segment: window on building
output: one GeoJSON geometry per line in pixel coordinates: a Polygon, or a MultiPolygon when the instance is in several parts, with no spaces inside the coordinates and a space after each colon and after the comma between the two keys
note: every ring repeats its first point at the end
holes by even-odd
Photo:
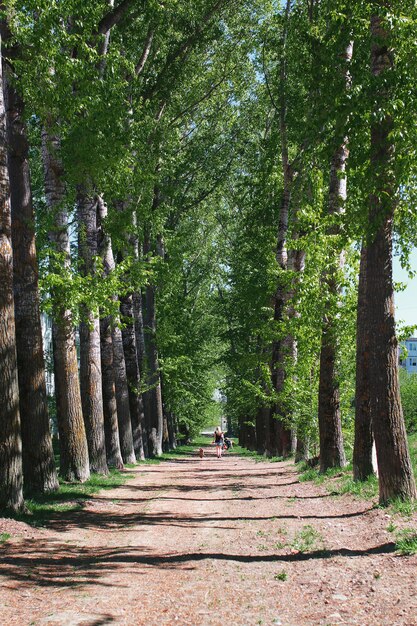
{"type": "Polygon", "coordinates": [[[412,366],[415,367],[417,366],[417,359],[412,359],[412,366]]]}

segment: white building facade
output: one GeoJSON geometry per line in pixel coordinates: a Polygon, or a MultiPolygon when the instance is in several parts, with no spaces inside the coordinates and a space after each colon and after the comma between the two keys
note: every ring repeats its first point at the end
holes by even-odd
{"type": "Polygon", "coordinates": [[[406,369],[410,373],[417,373],[417,338],[409,338],[402,342],[401,346],[400,365],[406,369]],[[407,354],[406,356],[404,348],[406,348],[407,354]]]}

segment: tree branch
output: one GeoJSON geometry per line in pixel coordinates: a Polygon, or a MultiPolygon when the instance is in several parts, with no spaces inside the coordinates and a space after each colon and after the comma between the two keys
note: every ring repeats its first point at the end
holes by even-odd
{"type": "Polygon", "coordinates": [[[209,98],[212,93],[216,90],[218,86],[223,83],[226,78],[226,75],[224,75],[215,83],[211,86],[209,90],[205,93],[197,100],[187,107],[173,118],[170,122],[170,125],[172,125],[181,118],[185,115],[191,111],[197,106],[209,98]]]}
{"type": "Polygon", "coordinates": [[[206,13],[202,18],[198,25],[195,29],[193,33],[178,45],[167,58],[165,64],[156,78],[155,82],[149,89],[145,91],[144,98],[146,100],[150,100],[155,93],[157,92],[164,80],[166,75],[179,59],[184,59],[192,48],[200,39],[205,32],[205,28],[210,22],[214,15],[219,12],[224,5],[229,3],[233,0],[217,0],[211,8],[206,13]]]}
{"type": "Polygon", "coordinates": [[[135,68],[135,72],[136,76],[140,75],[144,67],[149,56],[153,40],[154,35],[154,31],[150,25],[145,41],[144,47],[142,54],[135,68]]]}
{"type": "Polygon", "coordinates": [[[136,0],[122,0],[119,4],[106,14],[100,21],[97,27],[96,34],[100,34],[105,35],[110,29],[121,21],[125,14],[132,5],[135,4],[136,0]]]}

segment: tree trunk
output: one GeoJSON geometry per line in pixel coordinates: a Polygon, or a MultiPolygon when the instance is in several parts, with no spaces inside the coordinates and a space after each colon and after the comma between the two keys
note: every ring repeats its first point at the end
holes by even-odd
{"type": "Polygon", "coordinates": [[[257,446],[256,441],[256,434],[255,427],[252,423],[248,423],[247,425],[246,423],[245,434],[245,446],[248,450],[252,451],[256,451],[257,446]]]}
{"type": "Polygon", "coordinates": [[[3,97],[3,87],[2,60],[0,56],[0,274],[1,278],[0,283],[0,509],[9,509],[18,512],[24,509],[23,492],[22,449],[20,430],[19,397],[15,332],[13,285],[13,258],[11,236],[11,213],[9,179],[7,165],[6,116],[3,97]]]}
{"type": "MultiPolygon", "coordinates": [[[[288,156],[286,146],[283,150],[284,188],[280,212],[276,256],[278,265],[284,272],[287,270],[288,256],[286,243],[287,239],[289,209],[291,197],[292,172],[288,162],[288,156]]],[[[265,438],[265,447],[266,455],[271,457],[280,455],[290,436],[288,428],[282,418],[282,410],[277,402],[270,410],[266,421],[265,438]]],[[[271,372],[273,390],[278,395],[282,392],[285,376],[285,359],[286,347],[283,339],[278,339],[273,342],[272,349],[271,372]]],[[[288,296],[288,288],[284,279],[280,277],[274,299],[274,320],[277,326],[283,323],[284,312],[288,296]]]]}
{"type": "MultiPolygon", "coordinates": [[[[139,367],[140,377],[142,381],[146,380],[146,364],[145,343],[143,317],[143,302],[142,293],[140,290],[133,294],[133,304],[135,324],[135,331],[137,358],[139,367]]],[[[150,402],[149,393],[143,391],[142,396],[144,417],[142,429],[143,437],[143,444],[145,457],[149,457],[148,442],[148,434],[150,427],[150,402]]]]}
{"type": "MultiPolygon", "coordinates": [[[[65,480],[72,481],[86,481],[90,475],[87,443],[82,411],[75,337],[71,310],[66,305],[64,289],[52,294],[54,301],[54,307],[52,327],[57,418],[60,440],[60,473],[65,480]]],[[[44,129],[42,133],[42,154],[45,177],[45,192],[47,205],[53,220],[53,227],[49,234],[50,240],[55,253],[60,257],[59,270],[68,270],[70,263],[70,247],[68,229],[68,218],[63,177],[64,173],[59,154],[60,150],[60,142],[58,137],[54,136],[44,129]]],[[[55,258],[51,263],[56,263],[55,258]]]]}
{"type": "Polygon", "coordinates": [[[134,448],[137,460],[145,460],[143,438],[144,410],[141,389],[141,380],[138,361],[133,304],[133,297],[131,293],[121,298],[121,312],[123,324],[122,332],[123,344],[129,393],[129,401],[134,448]]]}
{"type": "Polygon", "coordinates": [[[168,419],[167,417],[164,413],[163,422],[163,440],[162,442],[163,452],[169,452],[170,448],[170,440],[169,436],[168,419]]]}
{"type": "Polygon", "coordinates": [[[302,461],[307,461],[309,457],[309,443],[307,438],[304,433],[300,433],[297,437],[296,449],[295,454],[295,463],[302,461]]]}
{"type": "Polygon", "coordinates": [[[150,409],[151,422],[149,435],[150,451],[150,456],[160,456],[162,452],[163,424],[163,411],[158,352],[156,341],[156,324],[155,295],[156,287],[153,285],[147,285],[146,290],[146,305],[144,322],[145,340],[148,375],[147,386],[149,387],[150,409]]]}
{"type": "Polygon", "coordinates": [[[258,409],[256,416],[256,431],[257,451],[260,455],[265,453],[265,432],[267,420],[269,419],[269,414],[270,408],[263,406],[258,409]]]}
{"type": "Polygon", "coordinates": [[[169,449],[171,450],[175,450],[177,446],[176,439],[176,426],[174,417],[171,411],[170,410],[167,414],[167,422],[169,441],[169,449]]]}
{"type": "Polygon", "coordinates": [[[334,349],[335,337],[331,334],[334,330],[326,321],[326,330],[322,332],[322,339],[320,359],[319,404],[318,408],[319,416],[320,454],[320,471],[325,472],[328,468],[343,467],[346,463],[344,452],[341,424],[339,389],[337,380],[336,354],[334,349]]]}
{"type": "MultiPolygon", "coordinates": [[[[98,314],[84,306],[82,310],[83,319],[80,324],[80,382],[83,414],[87,438],[90,466],[90,471],[104,475],[108,474],[105,443],[100,346],[100,326],[98,314]]],[[[95,258],[98,253],[97,206],[97,198],[90,196],[85,188],[79,188],[77,201],[78,225],[78,249],[81,274],[86,277],[92,277],[95,273],[95,258]]]]}
{"type": "MultiPolygon", "coordinates": [[[[283,179],[283,192],[279,216],[277,239],[276,257],[277,263],[284,273],[287,269],[288,258],[287,245],[289,214],[294,173],[289,159],[287,121],[287,55],[286,50],[289,20],[291,9],[291,1],[286,0],[285,19],[282,37],[282,52],[280,64],[279,124],[281,145],[281,163],[283,179]]],[[[266,426],[266,434],[265,447],[267,456],[276,456],[281,455],[291,436],[286,421],[282,419],[282,409],[278,402],[270,411],[266,426]]],[[[278,397],[282,391],[285,378],[285,347],[281,338],[273,341],[271,369],[272,385],[278,397]]],[[[278,284],[274,300],[274,319],[277,326],[281,325],[288,296],[286,282],[283,277],[278,279],[278,284]]]]}
{"type": "Polygon", "coordinates": [[[48,412],[41,321],[39,304],[38,271],[35,242],[35,229],[28,155],[29,147],[26,128],[24,122],[24,103],[11,81],[5,79],[5,91],[8,122],[7,130],[12,219],[12,236],[14,267],[14,293],[17,353],[24,481],[25,491],[29,493],[47,493],[58,489],[58,480],[55,466],[48,412]]]}
{"type": "MultiPolygon", "coordinates": [[[[101,321],[101,340],[103,365],[103,388],[107,380],[106,391],[103,390],[104,404],[106,425],[106,433],[112,436],[110,441],[107,436],[106,442],[107,450],[113,450],[119,463],[116,441],[114,441],[116,434],[116,425],[114,419],[114,401],[116,401],[117,411],[117,427],[122,458],[124,463],[135,463],[136,459],[134,452],[132,430],[129,405],[129,398],[121,330],[113,321],[109,315],[101,321]],[[113,384],[115,389],[115,399],[112,394],[113,384]],[[112,353],[109,352],[111,344],[112,353]]],[[[105,221],[107,217],[107,208],[102,198],[98,197],[98,215],[100,223],[99,236],[99,248],[103,263],[105,275],[109,275],[116,268],[112,248],[111,238],[105,230],[105,221]]]]}
{"type": "Polygon", "coordinates": [[[116,390],[117,410],[119,430],[120,444],[123,460],[126,463],[135,463],[136,459],[133,442],[133,436],[130,412],[129,394],[123,345],[122,333],[119,327],[115,326],[113,329],[112,339],[116,390]]]}
{"type": "MultiPolygon", "coordinates": [[[[393,55],[390,46],[392,34],[387,26],[383,24],[380,16],[372,15],[371,22],[372,47],[371,54],[371,68],[374,79],[378,86],[377,110],[372,118],[371,135],[371,160],[372,192],[370,198],[370,225],[373,232],[367,247],[367,296],[368,306],[370,403],[377,455],[379,476],[379,499],[381,504],[386,504],[394,498],[409,499],[417,496],[408,447],[400,396],[398,376],[398,346],[395,331],[395,318],[392,273],[392,242],[393,220],[395,206],[394,149],[392,138],[394,123],[390,114],[381,112],[390,108],[390,101],[394,96],[390,89],[390,82],[381,82],[380,76],[393,71],[393,55]]],[[[389,3],[380,1],[380,5],[387,15],[389,3]]]]}
{"type": "Polygon", "coordinates": [[[374,473],[372,459],[373,438],[370,407],[369,359],[369,340],[366,316],[367,311],[366,292],[366,265],[367,253],[366,248],[362,246],[359,277],[357,315],[356,358],[356,382],[355,405],[355,431],[353,455],[353,476],[355,480],[364,481],[374,473]]]}
{"type": "MultiPolygon", "coordinates": [[[[150,456],[160,456],[162,453],[162,447],[164,428],[164,422],[162,396],[158,351],[156,337],[156,286],[152,284],[147,284],[145,292],[145,314],[143,318],[143,324],[145,343],[146,363],[148,395],[150,421],[148,434],[149,436],[149,452],[150,456]]],[[[150,243],[149,234],[145,235],[144,250],[145,255],[149,253],[151,248],[150,243]]],[[[154,191],[153,209],[155,209],[159,202],[159,191],[156,187],[154,191]]],[[[163,243],[161,238],[158,242],[158,254],[163,257],[163,243]]]]}
{"type": "Polygon", "coordinates": [[[100,320],[101,367],[102,373],[102,385],[103,403],[104,425],[107,463],[109,467],[114,467],[118,469],[123,469],[123,462],[120,447],[117,406],[113,348],[111,316],[106,316],[100,320]]]}
{"type": "MultiPolygon", "coordinates": [[[[320,471],[325,472],[328,468],[343,467],[346,463],[341,426],[340,397],[337,368],[338,348],[338,340],[335,316],[335,309],[340,292],[338,273],[343,265],[343,252],[336,249],[332,244],[330,250],[330,257],[336,257],[330,260],[330,268],[322,275],[322,283],[326,292],[321,337],[320,368],[318,410],[320,443],[320,471]]],[[[332,160],[330,178],[328,211],[331,216],[342,213],[346,196],[346,184],[345,169],[348,156],[347,138],[337,149],[332,160]]],[[[339,230],[335,227],[328,235],[337,235],[339,230]]]]}
{"type": "MultiPolygon", "coordinates": [[[[346,463],[343,443],[340,408],[340,395],[337,369],[338,349],[338,334],[335,311],[340,294],[340,288],[338,274],[343,267],[344,253],[337,244],[337,238],[340,228],[336,225],[331,227],[328,233],[330,239],[329,266],[322,275],[322,281],[325,291],[325,301],[321,335],[320,371],[318,408],[319,414],[320,452],[320,471],[324,472],[331,467],[343,467],[346,463]]],[[[346,177],[346,166],[349,154],[348,145],[348,138],[344,137],[342,142],[336,149],[332,158],[330,173],[328,208],[329,217],[334,217],[343,213],[347,196],[346,177]]],[[[345,88],[349,89],[350,77],[348,66],[352,58],[353,44],[349,42],[344,51],[344,60],[346,64],[344,72],[345,88]]]]}

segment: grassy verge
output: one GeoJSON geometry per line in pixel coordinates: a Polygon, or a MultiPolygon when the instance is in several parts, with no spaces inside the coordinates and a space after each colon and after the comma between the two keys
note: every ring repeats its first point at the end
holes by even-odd
{"type": "MultiPolygon", "coordinates": [[[[207,448],[207,446],[213,447],[213,452],[215,447],[211,445],[212,439],[206,436],[199,436],[194,438],[190,444],[178,446],[175,450],[164,453],[159,457],[154,459],[148,459],[140,463],[143,464],[152,464],[183,457],[194,455],[199,447],[207,448]]],[[[276,457],[268,458],[256,452],[247,450],[234,442],[232,450],[225,451],[226,456],[236,456],[253,459],[257,462],[274,462],[283,461],[283,457],[276,457]]]]}
{"type": "Polygon", "coordinates": [[[60,480],[59,491],[25,499],[27,512],[23,514],[13,515],[13,518],[27,523],[33,526],[41,526],[46,524],[48,520],[58,516],[63,513],[76,510],[82,508],[83,504],[87,500],[94,494],[104,489],[111,489],[123,485],[130,478],[129,474],[116,470],[110,470],[109,475],[105,476],[94,474],[89,480],[84,483],[69,483],[60,480]]]}
{"type": "Polygon", "coordinates": [[[234,443],[232,450],[227,451],[227,455],[243,457],[244,458],[249,458],[257,462],[264,462],[268,463],[281,462],[289,458],[285,459],[282,457],[268,457],[255,451],[251,451],[245,448],[241,447],[238,443],[234,443]]]}
{"type": "MultiPolygon", "coordinates": [[[[313,481],[317,484],[324,484],[331,495],[337,495],[350,494],[359,498],[369,500],[376,499],[378,495],[378,479],[375,475],[362,482],[354,481],[352,475],[352,465],[350,464],[343,468],[333,468],[322,474],[320,473],[318,468],[310,468],[304,463],[299,463],[298,467],[300,474],[299,478],[300,482],[309,481],[313,481]]],[[[406,516],[411,516],[417,509],[417,502],[396,500],[391,503],[390,508],[391,512],[406,516]]],[[[409,437],[409,448],[415,476],[417,481],[417,434],[414,434],[409,437]]]]}

